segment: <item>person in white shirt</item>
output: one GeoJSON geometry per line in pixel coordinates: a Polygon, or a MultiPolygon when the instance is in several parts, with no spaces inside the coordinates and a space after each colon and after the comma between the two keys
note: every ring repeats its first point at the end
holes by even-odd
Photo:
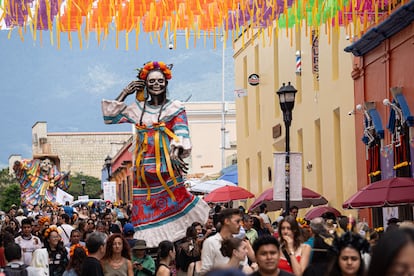
{"type": "Polygon", "coordinates": [[[35,250],[43,247],[43,245],[40,239],[31,233],[32,229],[32,221],[29,219],[23,219],[22,222],[22,230],[20,234],[20,235],[15,238],[15,243],[19,245],[21,249],[23,257],[23,263],[27,265],[30,265],[32,259],[32,255],[35,250]]]}
{"type": "Polygon", "coordinates": [[[23,209],[18,209],[16,215],[15,219],[19,222],[20,225],[22,225],[22,220],[26,218],[26,216],[24,216],[24,212],[23,209]]]}
{"type": "Polygon", "coordinates": [[[274,231],[273,227],[271,226],[271,222],[269,216],[267,214],[268,210],[267,209],[267,205],[264,203],[259,206],[260,210],[260,214],[258,215],[262,218],[264,225],[264,227],[268,230],[271,235],[274,231]]]}
{"type": "Polygon", "coordinates": [[[223,256],[220,250],[222,241],[225,239],[231,238],[233,234],[238,234],[240,229],[242,217],[239,209],[228,208],[221,211],[218,216],[218,220],[221,225],[220,232],[208,238],[204,241],[201,256],[201,263],[202,265],[200,273],[204,274],[214,268],[222,266],[228,262],[229,258],[223,256]]]}
{"type": "Polygon", "coordinates": [[[37,204],[33,205],[33,207],[32,212],[31,210],[28,214],[28,217],[32,217],[31,218],[35,219],[37,215],[42,215],[40,208],[41,207],[37,204]]]}
{"type": "Polygon", "coordinates": [[[7,264],[3,271],[4,276],[5,275],[9,275],[10,272],[15,273],[15,272],[19,273],[20,271],[21,275],[35,276],[42,275],[46,275],[44,274],[39,274],[39,270],[33,267],[29,266],[25,264],[21,261],[22,255],[22,250],[21,248],[18,244],[14,243],[9,243],[5,248],[5,258],[7,262],[7,264]],[[24,272],[25,270],[27,273],[26,275],[24,272]]]}
{"type": "Polygon", "coordinates": [[[60,235],[62,239],[64,246],[66,246],[70,244],[70,241],[71,233],[74,228],[70,225],[69,226],[70,220],[70,218],[65,212],[58,217],[58,221],[60,225],[57,228],[60,235]]]}

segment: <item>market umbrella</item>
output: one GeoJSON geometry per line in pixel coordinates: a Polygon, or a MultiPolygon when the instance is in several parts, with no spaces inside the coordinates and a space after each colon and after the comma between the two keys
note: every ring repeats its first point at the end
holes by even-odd
{"type": "MultiPolygon", "coordinates": [[[[273,200],[273,187],[266,190],[258,196],[251,206],[250,205],[249,211],[254,211],[258,209],[261,204],[266,203],[268,211],[276,211],[284,208],[286,204],[284,200],[273,200]]],[[[290,206],[296,206],[299,208],[307,208],[313,206],[323,205],[328,203],[327,199],[315,192],[307,188],[302,187],[302,201],[290,201],[290,206]]]]}
{"type": "Polygon", "coordinates": [[[232,165],[222,170],[222,175],[217,179],[225,180],[229,181],[233,183],[238,184],[238,174],[237,165],[232,165]]]}
{"type": "Polygon", "coordinates": [[[311,220],[317,217],[322,217],[322,215],[329,212],[334,214],[335,216],[336,217],[341,216],[341,212],[333,207],[327,206],[319,206],[309,210],[305,215],[305,219],[310,220],[311,220]]]}
{"type": "Polygon", "coordinates": [[[189,189],[190,192],[205,193],[209,193],[214,190],[221,187],[228,186],[237,186],[237,185],[231,182],[224,180],[207,180],[209,181],[200,182],[196,184],[189,189]]]}
{"type": "Polygon", "coordinates": [[[343,203],[343,208],[353,209],[354,208],[365,208],[382,207],[404,205],[414,203],[414,179],[409,177],[397,177],[382,180],[372,183],[356,193],[343,203]]]}
{"type": "Polygon", "coordinates": [[[218,188],[214,190],[204,197],[205,202],[223,203],[235,200],[240,200],[254,197],[254,194],[253,194],[247,190],[241,187],[235,186],[223,186],[225,187],[218,188]]]}

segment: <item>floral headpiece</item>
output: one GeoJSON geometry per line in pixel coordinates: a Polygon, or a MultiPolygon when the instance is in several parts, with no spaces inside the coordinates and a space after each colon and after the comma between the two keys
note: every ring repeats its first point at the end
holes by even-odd
{"type": "Polygon", "coordinates": [[[307,220],[303,218],[297,217],[296,220],[301,228],[309,228],[309,224],[307,220]]]}
{"type": "Polygon", "coordinates": [[[160,70],[164,75],[167,80],[171,79],[172,77],[171,70],[173,65],[171,64],[168,65],[163,62],[151,61],[153,62],[147,62],[144,66],[143,68],[138,68],[138,73],[137,77],[142,80],[146,80],[147,77],[150,71],[155,70],[160,70]]]}
{"type": "Polygon", "coordinates": [[[51,223],[50,222],[50,218],[46,216],[42,217],[38,220],[38,224],[41,225],[43,225],[47,222],[51,223]]]}
{"type": "Polygon", "coordinates": [[[89,255],[89,253],[86,247],[81,245],[82,244],[77,243],[79,244],[72,245],[70,248],[70,250],[69,254],[71,258],[74,254],[74,251],[78,248],[80,248],[85,251],[86,255],[89,255]]]}
{"type": "Polygon", "coordinates": [[[340,251],[344,248],[349,247],[355,248],[357,251],[362,252],[368,252],[369,250],[370,245],[368,241],[360,235],[359,234],[349,231],[338,237],[337,237],[333,240],[332,249],[335,253],[339,255],[340,251]]]}
{"type": "Polygon", "coordinates": [[[51,226],[45,230],[44,235],[44,236],[46,240],[49,236],[51,232],[55,232],[59,233],[57,228],[54,224],[53,226],[51,226]]]}

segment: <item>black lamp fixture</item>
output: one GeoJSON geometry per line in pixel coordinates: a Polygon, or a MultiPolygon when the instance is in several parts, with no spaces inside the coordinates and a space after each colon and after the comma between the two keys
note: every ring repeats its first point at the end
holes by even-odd
{"type": "Polygon", "coordinates": [[[86,180],[85,179],[81,179],[81,182],[80,180],[82,187],[82,195],[85,195],[85,190],[86,180]]]}
{"type": "Polygon", "coordinates": [[[290,127],[292,119],[292,111],[294,107],[295,97],[297,90],[292,86],[290,82],[288,82],[288,85],[283,84],[281,88],[276,92],[279,97],[280,107],[283,113],[283,118],[285,126],[285,145],[286,149],[285,174],[285,181],[286,201],[286,205],[285,210],[286,214],[289,214],[290,204],[290,127]]]}
{"type": "Polygon", "coordinates": [[[112,158],[108,155],[105,159],[105,166],[107,170],[107,176],[108,174],[107,180],[109,181],[111,177],[111,172],[112,158]]]}

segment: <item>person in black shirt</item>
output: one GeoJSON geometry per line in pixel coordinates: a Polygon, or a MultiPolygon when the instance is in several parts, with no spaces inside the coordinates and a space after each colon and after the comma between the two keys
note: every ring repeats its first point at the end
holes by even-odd
{"type": "Polygon", "coordinates": [[[67,251],[62,241],[61,242],[61,237],[56,227],[50,227],[45,230],[44,237],[45,237],[44,242],[44,246],[47,250],[49,257],[49,276],[61,276],[64,272],[69,261],[67,254],[67,251]]]}
{"type": "Polygon", "coordinates": [[[98,232],[92,232],[88,237],[86,244],[89,254],[83,263],[80,276],[104,276],[103,270],[101,265],[100,260],[104,255],[106,250],[106,240],[105,242],[106,237],[104,233],[98,232]]]}

